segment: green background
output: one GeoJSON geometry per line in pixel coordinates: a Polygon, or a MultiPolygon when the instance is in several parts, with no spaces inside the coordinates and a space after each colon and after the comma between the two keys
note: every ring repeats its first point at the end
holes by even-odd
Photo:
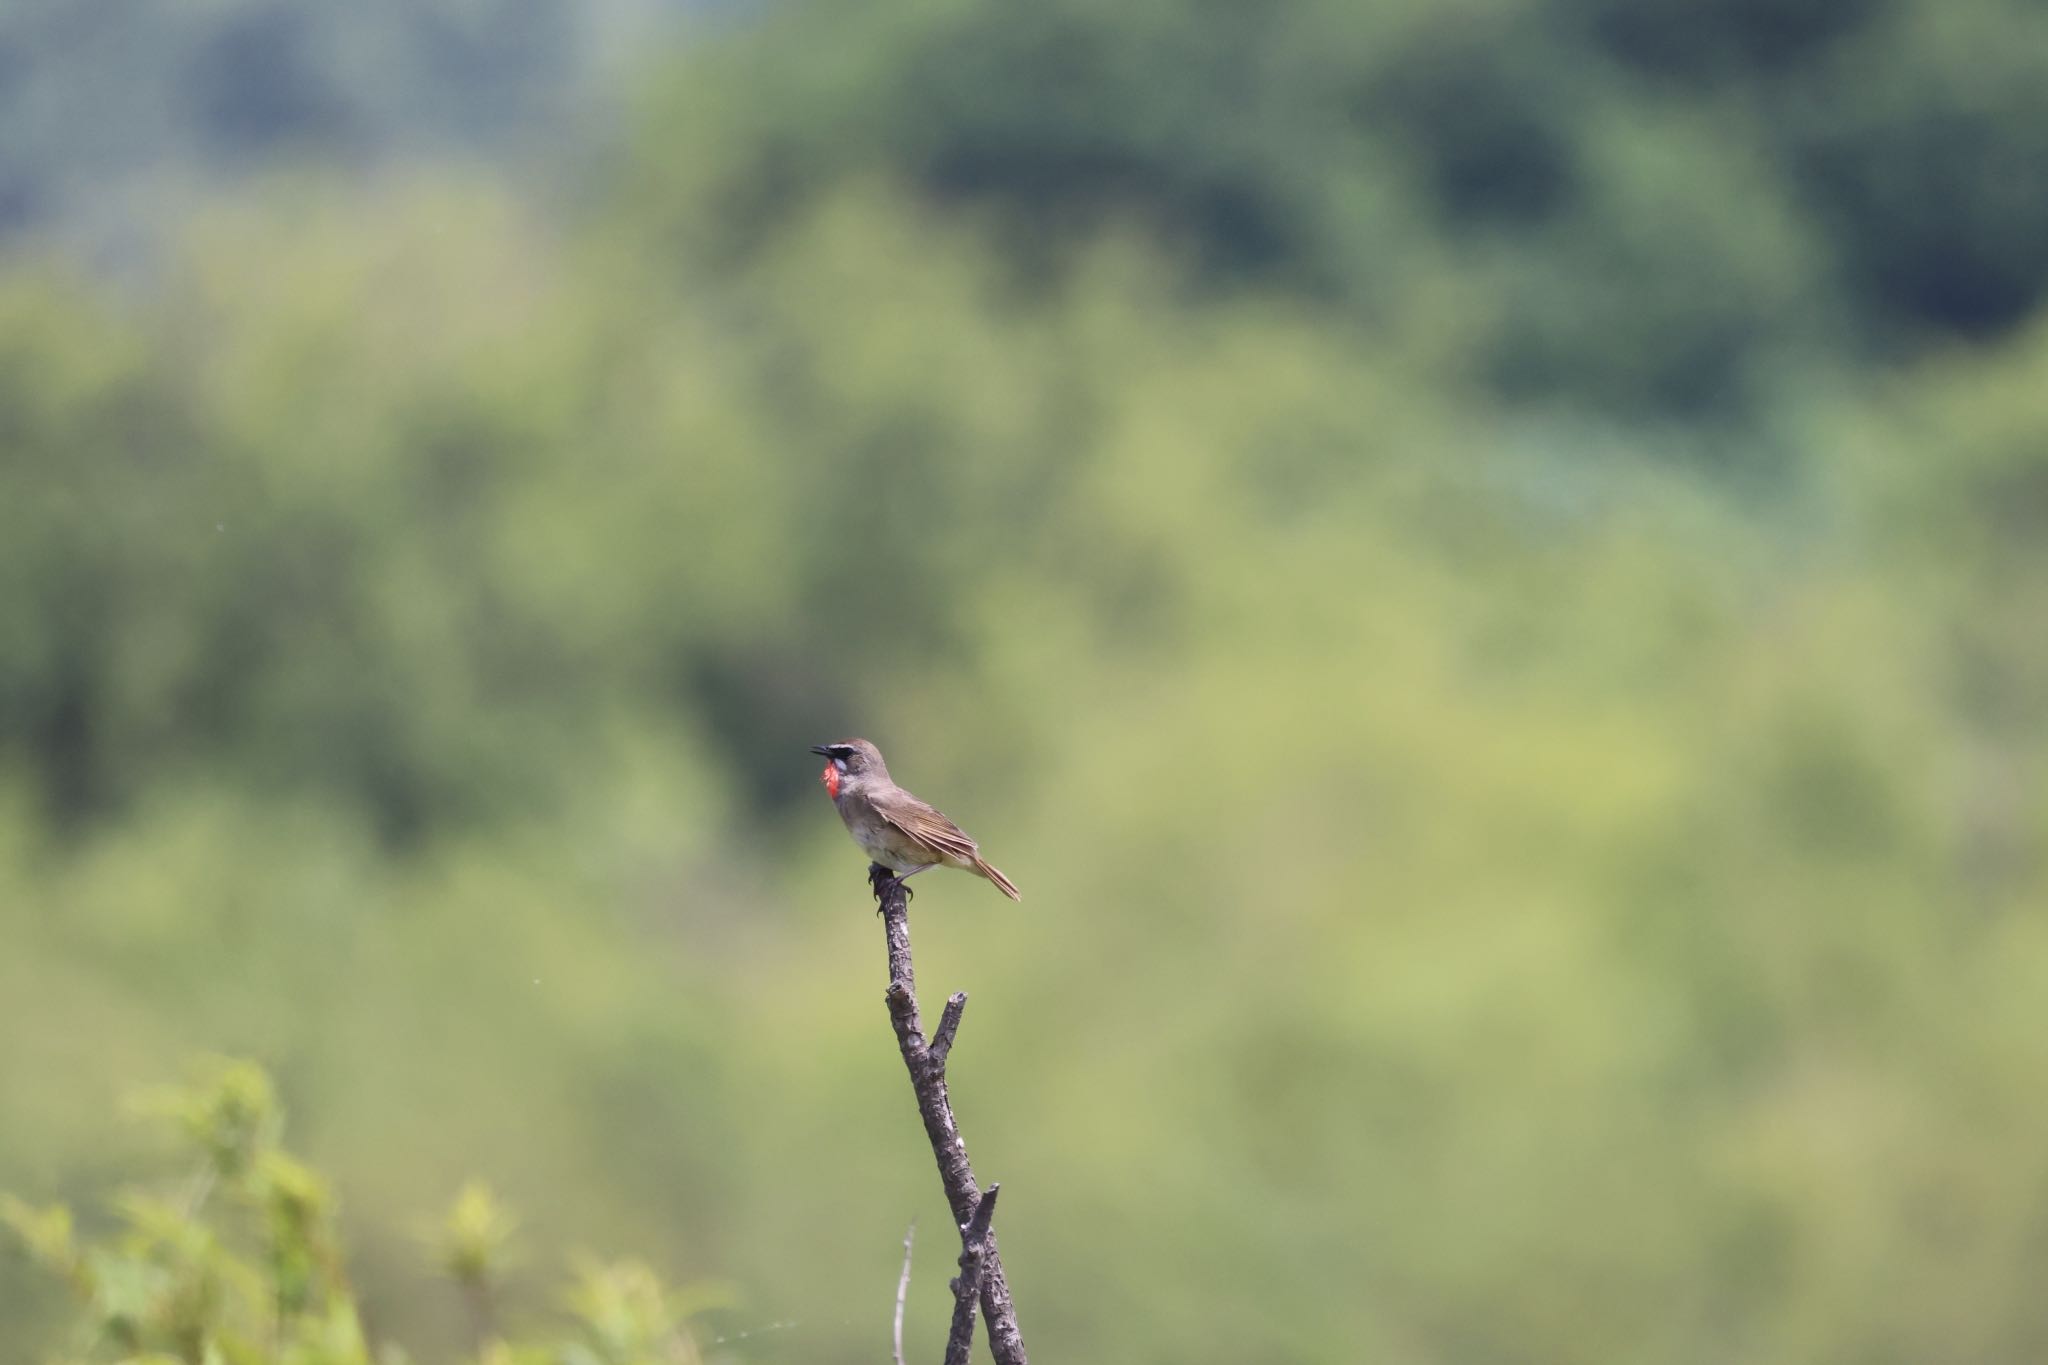
{"type": "MultiPolygon", "coordinates": [[[[924,994],[970,991],[952,1091],[980,1175],[1005,1184],[999,1228],[1026,1341],[1043,1361],[2010,1362],[2048,1355],[2048,327],[2048,11],[2026,0],[1522,0],[769,5],[638,20],[454,1],[307,19],[289,4],[17,6],[0,32],[0,666],[0,1188],[95,1209],[162,1155],[119,1102],[212,1050],[273,1067],[301,1150],[335,1177],[372,1334],[456,1359],[465,1321],[419,1232],[468,1176],[486,1179],[525,1219],[514,1311],[543,1316],[573,1248],[641,1253],[674,1279],[734,1286],[699,1335],[731,1361],[873,1362],[884,1355],[904,1223],[922,1220],[910,1329],[923,1351],[943,1332],[946,1214],[882,1005],[882,933],[807,746],[857,732],[975,835],[1026,898],[937,872],[912,909],[924,994]]],[[[11,1251],[0,1255],[0,1355],[35,1361],[60,1343],[61,1294],[11,1251]]]]}

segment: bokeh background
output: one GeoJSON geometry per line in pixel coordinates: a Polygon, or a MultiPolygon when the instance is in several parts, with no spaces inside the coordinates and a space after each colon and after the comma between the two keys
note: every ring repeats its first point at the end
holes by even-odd
{"type": "MultiPolygon", "coordinates": [[[[922,1219],[912,1345],[936,1347],[946,1302],[943,1203],[881,1004],[881,933],[806,746],[860,732],[977,836],[1027,898],[935,873],[913,907],[924,992],[971,991],[953,1090],[979,1171],[1006,1184],[1000,1230],[1027,1342],[1047,1362],[2010,1362],[2048,1357],[2048,181],[2048,11],[2030,0],[1512,0],[750,3],[16,0],[0,25],[0,1187],[93,1210],[159,1156],[120,1099],[211,1050],[258,1058],[279,1076],[295,1145],[335,1178],[372,1331],[434,1361],[466,1350],[463,1312],[418,1235],[466,1177],[486,1179],[525,1220],[512,1311],[544,1315],[573,1248],[639,1253],[676,1280],[733,1287],[700,1336],[735,1362],[883,1359],[904,1223],[922,1219]]],[[[62,1294],[11,1251],[0,1255],[0,1356],[57,1350],[62,1294]]]]}

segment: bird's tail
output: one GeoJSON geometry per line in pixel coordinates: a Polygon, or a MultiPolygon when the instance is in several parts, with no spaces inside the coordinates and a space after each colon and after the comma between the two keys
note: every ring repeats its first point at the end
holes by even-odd
{"type": "Polygon", "coordinates": [[[978,873],[996,885],[1007,896],[1014,901],[1021,901],[1021,894],[1013,883],[999,870],[978,856],[973,858],[973,867],[978,873]]]}

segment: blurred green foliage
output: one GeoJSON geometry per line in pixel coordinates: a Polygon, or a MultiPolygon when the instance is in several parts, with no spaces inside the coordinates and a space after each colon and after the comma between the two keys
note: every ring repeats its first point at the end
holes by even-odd
{"type": "Polygon", "coordinates": [[[873,6],[789,5],[715,62],[693,61],[665,86],[643,135],[644,211],[661,237],[691,239],[718,257],[751,258],[851,178],[878,174],[952,213],[981,211],[1020,269],[1053,270],[1113,226],[1137,225],[1190,260],[1196,288],[1276,290],[1308,303],[1335,324],[1400,336],[1421,313],[1457,312],[1467,366],[1493,391],[1513,398],[1700,419],[1750,413],[1821,356],[1862,361],[2022,327],[2048,287],[2048,206],[2025,190],[2048,148],[2048,15],[2024,0],[1711,3],[1695,0],[1462,0],[1441,4],[1293,0],[1256,9],[1185,0],[1102,7],[1071,0],[1028,6],[907,0],[873,6]]]}
{"type": "MultiPolygon", "coordinates": [[[[147,1107],[174,1122],[197,1165],[181,1191],[171,1196],[135,1189],[116,1200],[121,1229],[98,1245],[82,1242],[67,1206],[32,1207],[11,1196],[0,1197],[0,1218],[43,1267],[73,1288],[81,1308],[72,1336],[78,1361],[107,1360],[139,1365],[400,1365],[408,1358],[395,1344],[369,1342],[337,1241],[332,1195],[321,1177],[280,1146],[281,1116],[269,1076],[246,1061],[212,1064],[189,1088],[155,1092],[147,1107]]],[[[479,1365],[694,1365],[702,1359],[684,1324],[687,1296],[674,1296],[639,1262],[587,1263],[566,1299],[574,1323],[561,1341],[508,1342],[489,1298],[510,1228],[509,1217],[483,1186],[465,1186],[440,1235],[446,1268],[473,1307],[479,1365]]]]}
{"type": "MultiPolygon", "coordinates": [[[[2016,0],[1778,5],[1489,0],[1435,7],[901,4],[769,12],[657,73],[628,152],[576,174],[574,207],[453,174],[362,189],[309,176],[220,199],[151,288],[121,293],[24,246],[0,277],[0,1186],[76,1203],[152,1155],[101,1118],[110,1097],[204,1048],[262,1057],[292,1102],[313,1163],[345,1189],[356,1303],[428,1359],[468,1350],[470,1307],[435,1276],[407,1221],[473,1176],[508,1192],[530,1246],[625,1245],[684,1279],[741,1286],[702,1332],[746,1360],[872,1361],[885,1339],[903,1221],[944,1219],[879,1001],[882,953],[853,852],[812,786],[808,744],[857,731],[981,839],[1027,900],[939,878],[915,905],[925,990],[972,991],[952,1088],[981,1175],[1008,1186],[1000,1231],[1027,1341],[1051,1360],[2023,1361],[2048,1351],[2035,1285],[2048,1270],[2048,926],[2048,342],[2037,194],[2042,9],[2016,0]]],[[[0,1340],[19,1353],[61,1349],[46,1282],[0,1258],[0,1340]]],[[[586,1318],[645,1322],[645,1287],[615,1280],[584,1295],[586,1318]]],[[[446,1269],[495,1252],[501,1216],[472,1202],[446,1269]]],[[[912,1340],[938,1341],[946,1304],[926,1270],[911,1293],[912,1340]]],[[[516,1264],[492,1290],[508,1306],[550,1293],[516,1264]]]]}

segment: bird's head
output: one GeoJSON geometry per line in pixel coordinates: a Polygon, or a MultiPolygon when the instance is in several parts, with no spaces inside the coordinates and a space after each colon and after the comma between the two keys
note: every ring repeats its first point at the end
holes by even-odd
{"type": "Polygon", "coordinates": [[[872,779],[887,780],[888,772],[879,750],[870,742],[859,738],[812,746],[812,752],[828,759],[821,778],[830,796],[835,798],[846,788],[859,786],[872,779]]]}

